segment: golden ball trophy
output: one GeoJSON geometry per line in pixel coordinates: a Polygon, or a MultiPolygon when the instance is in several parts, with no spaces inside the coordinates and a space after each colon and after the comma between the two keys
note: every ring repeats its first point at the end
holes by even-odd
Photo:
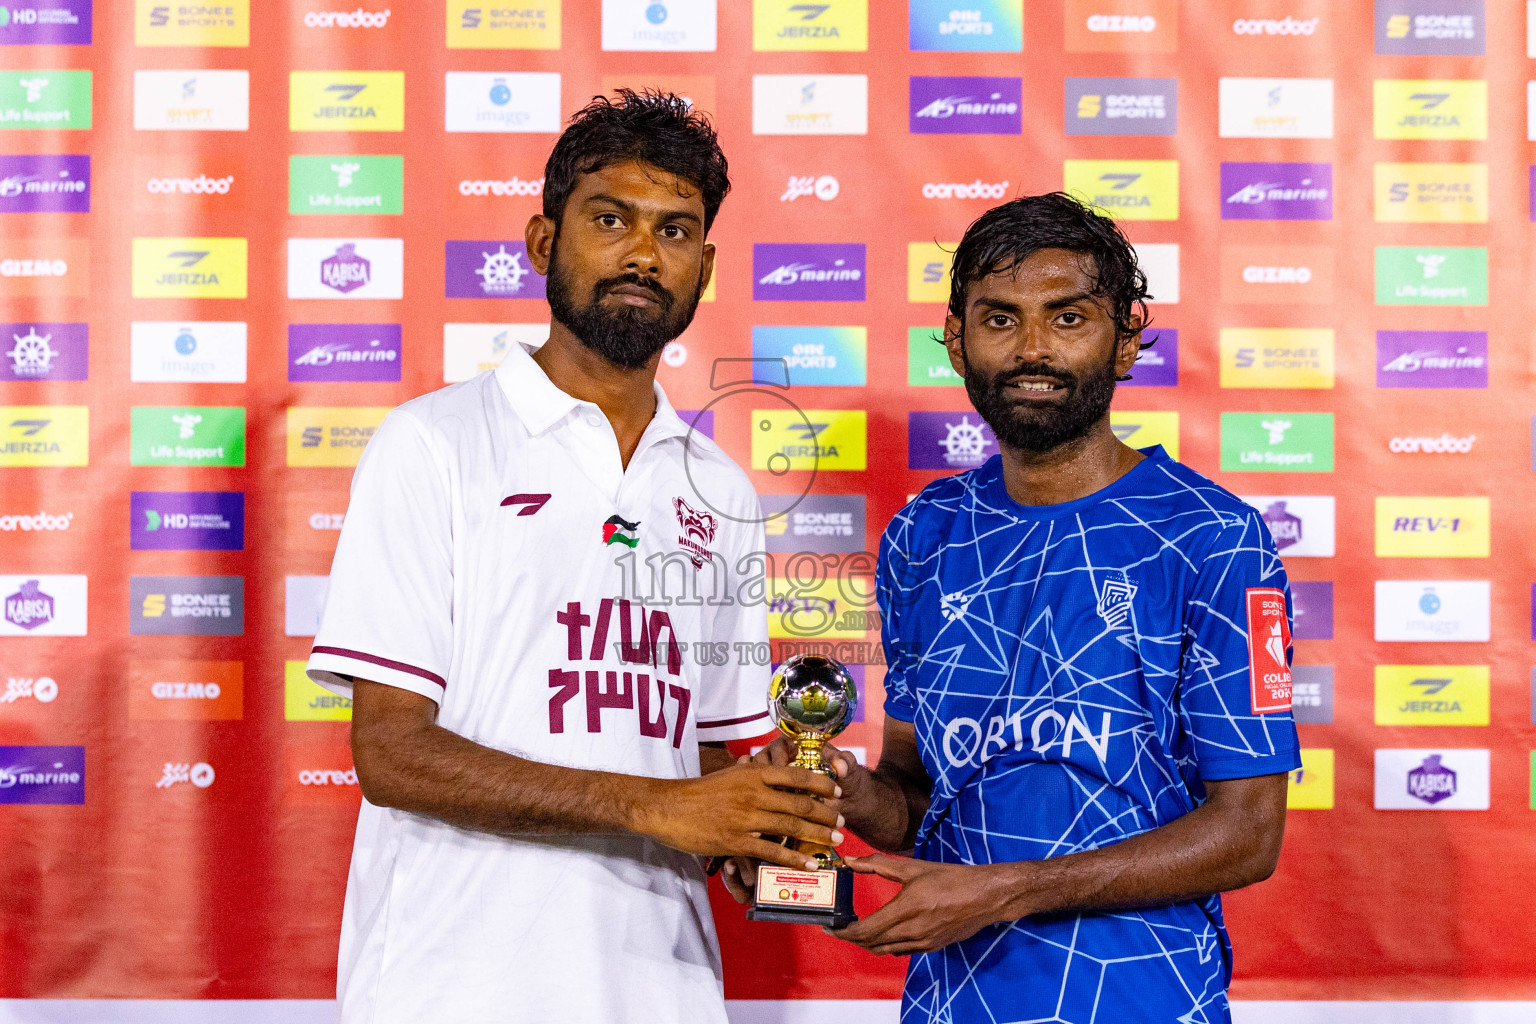
{"type": "MultiPolygon", "coordinates": [[[[832,767],[824,760],[824,744],[851,723],[858,699],[856,685],[845,665],[833,659],[812,655],[796,655],[785,661],[771,679],[769,690],[769,709],[779,729],[796,743],[796,757],[790,764],[836,778],[832,767]]],[[[759,865],[753,905],[746,916],[751,920],[812,924],[840,929],[858,919],[853,911],[853,873],[834,849],[818,844],[785,839],[791,848],[814,857],[820,866],[813,870],[785,868],[768,864],[759,865]]]]}

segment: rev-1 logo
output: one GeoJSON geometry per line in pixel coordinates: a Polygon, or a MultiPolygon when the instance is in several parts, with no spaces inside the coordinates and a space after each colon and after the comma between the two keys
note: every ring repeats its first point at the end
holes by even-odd
{"type": "Polygon", "coordinates": [[[1457,517],[1452,518],[1440,517],[1395,517],[1392,528],[1394,533],[1414,532],[1412,533],[1459,532],[1461,519],[1457,517]]]}

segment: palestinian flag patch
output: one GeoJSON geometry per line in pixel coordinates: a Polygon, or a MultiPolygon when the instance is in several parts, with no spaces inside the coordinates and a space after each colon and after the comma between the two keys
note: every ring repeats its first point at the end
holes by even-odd
{"type": "Polygon", "coordinates": [[[603,525],[603,538],[605,546],[617,543],[623,544],[632,549],[638,545],[638,522],[631,523],[617,515],[612,515],[603,525]]]}

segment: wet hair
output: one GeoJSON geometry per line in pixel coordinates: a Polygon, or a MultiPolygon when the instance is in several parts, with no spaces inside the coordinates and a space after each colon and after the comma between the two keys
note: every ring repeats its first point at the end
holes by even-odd
{"type": "Polygon", "coordinates": [[[989,210],[969,226],[954,254],[948,312],[963,323],[968,291],[973,284],[992,274],[1007,274],[1040,249],[1059,248],[1091,257],[1094,264],[1093,295],[1106,298],[1118,338],[1133,334],[1150,323],[1145,299],[1149,298],[1147,278],[1138,265],[1134,249],[1114,221],[1063,192],[1018,198],[989,210]]]}
{"type": "Polygon", "coordinates": [[[617,163],[640,161],[690,183],[701,191],[705,210],[704,227],[707,233],[730,186],[727,161],[718,144],[717,134],[707,115],[693,109],[687,100],[670,93],[619,89],[613,98],[598,95],[572,118],[547,159],[542,214],[558,222],[580,175],[594,172],[617,163]]]}

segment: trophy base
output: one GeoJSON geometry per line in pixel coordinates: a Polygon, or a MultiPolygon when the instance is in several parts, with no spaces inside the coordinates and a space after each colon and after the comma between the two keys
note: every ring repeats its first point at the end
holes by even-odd
{"type": "Polygon", "coordinates": [[[764,864],[759,866],[753,905],[746,915],[749,920],[812,925],[840,928],[859,920],[853,909],[853,871],[845,866],[806,871],[764,864]]]}

